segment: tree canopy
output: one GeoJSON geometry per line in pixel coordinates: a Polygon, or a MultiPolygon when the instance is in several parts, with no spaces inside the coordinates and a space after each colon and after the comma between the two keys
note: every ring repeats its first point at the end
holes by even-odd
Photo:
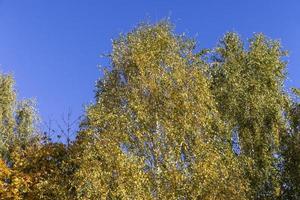
{"type": "Polygon", "coordinates": [[[29,100],[17,101],[12,76],[0,74],[0,199],[112,199],[174,199],[233,200],[298,199],[300,195],[300,139],[299,135],[300,125],[299,89],[294,88],[292,93],[283,85],[287,75],[284,58],[287,54],[278,41],[270,39],[262,34],[256,34],[246,42],[237,33],[229,32],[224,35],[214,49],[201,49],[195,39],[176,33],[172,24],[168,21],[162,21],[154,24],[146,23],[141,24],[127,34],[122,34],[112,42],[112,51],[108,56],[111,64],[104,69],[104,76],[97,81],[94,102],[87,106],[75,140],[67,144],[54,142],[45,138],[37,125],[38,119],[33,101],[29,100]]]}

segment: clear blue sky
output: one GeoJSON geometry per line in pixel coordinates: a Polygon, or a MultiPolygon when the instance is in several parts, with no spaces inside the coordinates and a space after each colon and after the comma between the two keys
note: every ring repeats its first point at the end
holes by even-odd
{"type": "Polygon", "coordinates": [[[84,106],[93,100],[95,80],[101,75],[96,65],[105,63],[98,55],[111,51],[111,38],[116,38],[120,32],[126,32],[133,28],[137,23],[147,19],[151,21],[157,21],[164,17],[170,17],[175,24],[177,33],[186,32],[189,36],[197,37],[200,47],[213,47],[221,36],[227,31],[237,31],[245,39],[249,37],[255,32],[262,32],[272,38],[281,39],[284,48],[290,51],[288,70],[289,74],[288,86],[300,86],[300,0],[294,0],[196,0],[192,1],[186,0],[95,0],[0,0],[0,71],[13,73],[16,79],[18,90],[21,98],[33,97],[37,99],[39,111],[43,119],[58,118],[70,108],[75,116],[81,114],[84,106]]]}

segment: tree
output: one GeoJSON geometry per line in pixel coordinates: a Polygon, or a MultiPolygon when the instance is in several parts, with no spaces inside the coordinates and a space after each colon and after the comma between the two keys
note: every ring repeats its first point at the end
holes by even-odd
{"type": "Polygon", "coordinates": [[[13,130],[15,121],[14,118],[14,110],[16,102],[15,97],[16,99],[16,95],[13,88],[13,80],[11,76],[3,75],[1,73],[0,78],[0,130],[0,134],[1,138],[0,142],[1,156],[4,157],[8,157],[9,147],[10,144],[14,137],[14,135],[13,130]]]}
{"type": "Polygon", "coordinates": [[[243,43],[237,34],[233,33],[227,33],[216,48],[212,60],[213,62],[211,66],[212,90],[215,97],[222,120],[226,123],[230,130],[228,138],[233,137],[234,133],[238,135],[241,154],[249,158],[254,162],[251,168],[247,170],[252,189],[250,199],[273,199],[279,194],[280,188],[277,176],[278,172],[277,163],[278,165],[279,145],[280,137],[286,134],[286,120],[283,114],[286,110],[288,101],[286,93],[284,91],[283,84],[285,77],[285,68],[286,64],[281,58],[287,54],[282,50],[279,42],[267,39],[263,34],[257,34],[249,40],[249,45],[246,49],[243,43]]]}
{"type": "Polygon", "coordinates": [[[54,143],[50,142],[40,146],[32,146],[26,149],[25,156],[23,156],[27,159],[20,159],[22,162],[15,163],[15,167],[18,171],[23,173],[30,177],[30,184],[27,192],[23,194],[23,199],[34,200],[52,200],[50,199],[63,200],[74,199],[74,192],[71,186],[73,168],[72,162],[68,159],[71,152],[64,144],[60,143],[54,143]]]}
{"type": "Polygon", "coordinates": [[[0,142],[1,156],[7,161],[5,162],[10,162],[10,152],[15,148],[19,147],[23,149],[30,143],[38,140],[38,136],[37,125],[38,118],[36,112],[34,102],[31,100],[16,101],[16,93],[14,89],[14,81],[12,77],[8,75],[4,75],[0,74],[0,138],[0,142]]]}
{"type": "Polygon", "coordinates": [[[299,198],[300,192],[300,151],[300,107],[299,100],[300,94],[299,89],[294,89],[295,97],[292,101],[290,105],[290,109],[288,113],[289,122],[289,126],[287,134],[282,138],[282,146],[281,144],[282,151],[283,163],[282,165],[283,171],[281,179],[282,179],[282,199],[290,200],[299,198]]]}
{"type": "Polygon", "coordinates": [[[38,140],[38,136],[36,130],[36,119],[37,121],[35,110],[32,101],[26,100],[18,102],[16,100],[16,94],[14,88],[14,82],[12,77],[8,75],[4,75],[0,74],[0,173],[0,194],[1,198],[10,199],[22,199],[23,194],[29,191],[30,177],[26,174],[19,170],[16,163],[24,163],[24,152],[28,146],[35,144],[38,140]]]}
{"type": "Polygon", "coordinates": [[[96,91],[96,102],[88,108],[77,140],[79,152],[77,156],[79,169],[76,173],[78,199],[245,199],[248,185],[244,180],[239,161],[234,155],[226,139],[227,131],[226,126],[220,119],[213,96],[210,90],[210,82],[206,75],[207,65],[195,52],[195,42],[183,36],[176,35],[168,22],[162,22],[154,25],[148,24],[142,24],[126,35],[122,35],[113,42],[113,50],[111,56],[111,68],[106,72],[105,77],[98,82],[96,91]]]}
{"type": "Polygon", "coordinates": [[[37,126],[38,118],[33,101],[29,100],[17,101],[13,78],[8,75],[0,74],[0,199],[42,199],[46,200],[91,199],[172,199],[235,200],[298,199],[300,195],[300,118],[299,89],[293,89],[294,96],[285,91],[283,84],[286,77],[286,63],[283,58],[286,54],[278,41],[269,39],[262,34],[256,34],[246,43],[235,33],[227,33],[212,50],[199,50],[195,40],[175,33],[172,25],[167,20],[154,24],[142,23],[129,33],[121,35],[113,41],[112,53],[108,56],[111,65],[104,69],[104,75],[96,84],[95,102],[89,105],[81,122],[76,141],[69,140],[73,125],[78,123],[70,121],[70,114],[63,121],[65,129],[57,123],[60,134],[49,125],[49,133],[66,136],[66,144],[51,141],[47,136],[41,138],[37,126]]]}

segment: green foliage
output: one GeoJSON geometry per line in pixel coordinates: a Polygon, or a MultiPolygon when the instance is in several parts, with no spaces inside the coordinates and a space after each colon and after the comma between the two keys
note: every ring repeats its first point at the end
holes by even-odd
{"type": "Polygon", "coordinates": [[[13,86],[14,82],[11,76],[3,75],[1,73],[0,78],[0,138],[0,145],[1,155],[4,156],[8,153],[9,146],[14,137],[13,128],[14,130],[14,110],[16,103],[16,99],[15,101],[16,95],[13,86]]]}
{"type": "Polygon", "coordinates": [[[38,139],[37,130],[37,123],[38,119],[33,100],[25,100],[18,102],[16,100],[16,94],[14,88],[14,82],[12,77],[8,75],[4,75],[0,74],[0,137],[0,142],[1,156],[6,157],[8,163],[9,161],[9,155],[13,148],[22,146],[23,148],[31,142],[38,139]]]}
{"type": "Polygon", "coordinates": [[[288,134],[282,138],[282,145],[283,167],[282,182],[284,190],[283,189],[282,199],[292,200],[293,199],[297,199],[300,195],[300,105],[297,100],[300,96],[299,90],[295,89],[294,88],[294,92],[296,96],[296,101],[291,104],[290,109],[288,113],[289,121],[289,127],[288,134]]]}
{"type": "Polygon", "coordinates": [[[37,117],[32,102],[28,100],[21,102],[16,102],[16,94],[14,90],[14,82],[11,76],[0,74],[0,173],[0,195],[1,199],[23,199],[22,197],[24,193],[28,192],[28,188],[30,183],[30,178],[27,174],[20,171],[16,164],[23,161],[22,155],[27,147],[37,142],[38,138],[36,130],[36,123],[37,117]]]}
{"type": "Polygon", "coordinates": [[[269,40],[261,34],[254,35],[249,41],[249,47],[245,48],[241,40],[237,34],[233,33],[229,33],[224,36],[217,48],[213,60],[211,75],[212,77],[212,89],[218,104],[218,108],[223,119],[231,130],[235,130],[238,134],[240,141],[241,154],[246,156],[252,159],[254,164],[249,171],[249,177],[251,184],[254,199],[273,199],[280,187],[278,182],[276,165],[277,161],[275,155],[279,153],[278,148],[279,148],[280,134],[286,133],[286,121],[283,112],[285,111],[288,100],[283,88],[283,83],[285,76],[285,62],[282,61],[282,56],[287,54],[281,50],[280,44],[276,41],[269,40]]]}
{"type": "Polygon", "coordinates": [[[96,89],[95,102],[88,106],[76,140],[66,145],[42,139],[37,128],[38,119],[34,104],[32,100],[17,101],[13,77],[0,74],[0,199],[62,199],[92,199],[174,199],[233,200],[298,199],[300,195],[300,124],[299,89],[293,89],[294,97],[285,92],[283,84],[286,77],[286,63],[282,60],[286,54],[278,41],[270,40],[262,34],[257,34],[244,43],[236,33],[227,33],[213,50],[198,50],[196,41],[174,32],[173,27],[167,20],[154,24],[142,24],[127,34],[121,35],[114,40],[110,60],[110,67],[105,70],[104,77],[97,82],[96,89]]]}

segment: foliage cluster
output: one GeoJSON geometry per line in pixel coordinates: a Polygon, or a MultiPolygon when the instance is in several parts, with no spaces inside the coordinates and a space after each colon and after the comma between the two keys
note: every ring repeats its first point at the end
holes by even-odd
{"type": "Polygon", "coordinates": [[[163,21],[156,24],[142,24],[127,34],[121,35],[113,43],[112,52],[109,56],[111,62],[102,79],[98,80],[96,87],[95,102],[87,107],[75,140],[67,144],[51,142],[40,136],[40,131],[37,127],[37,117],[34,104],[31,100],[17,101],[12,77],[4,74],[0,76],[0,199],[83,199],[192,199],[215,200],[280,199],[291,200],[300,198],[300,117],[299,90],[293,89],[294,93],[287,92],[284,83],[286,76],[285,52],[278,41],[269,39],[262,34],[256,34],[244,44],[237,33],[226,33],[214,49],[208,50],[199,50],[195,40],[175,33],[172,25],[168,22],[163,21]]]}

